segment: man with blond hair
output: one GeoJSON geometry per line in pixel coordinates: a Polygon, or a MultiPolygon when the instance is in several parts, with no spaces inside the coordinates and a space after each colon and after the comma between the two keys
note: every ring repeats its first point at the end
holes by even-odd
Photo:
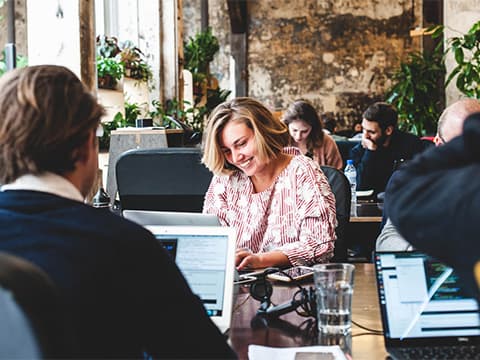
{"type": "Polygon", "coordinates": [[[75,75],[65,67],[44,65],[14,70],[0,78],[0,182],[4,184],[0,193],[0,249],[30,261],[46,272],[58,289],[76,345],[58,356],[68,358],[223,358],[235,357],[223,336],[208,317],[202,303],[191,291],[184,278],[161,244],[145,229],[103,209],[97,209],[85,204],[84,200],[94,183],[98,167],[98,131],[104,110],[75,75]]]}

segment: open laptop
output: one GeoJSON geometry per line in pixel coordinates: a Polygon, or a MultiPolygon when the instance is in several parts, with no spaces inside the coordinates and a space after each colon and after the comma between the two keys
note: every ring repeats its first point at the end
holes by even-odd
{"type": "Polygon", "coordinates": [[[375,252],[375,258],[376,278],[384,333],[385,345],[387,350],[394,359],[417,359],[424,358],[469,359],[478,358],[480,351],[480,317],[478,303],[463,290],[459,279],[451,268],[432,258],[422,253],[416,252],[375,252]],[[441,355],[434,355],[436,350],[441,355]]]}
{"type": "Polygon", "coordinates": [[[190,226],[219,226],[221,225],[217,216],[212,214],[208,214],[189,212],[152,211],[142,210],[123,210],[123,217],[139,224],[143,226],[148,225],[153,225],[190,226]]]}
{"type": "Polygon", "coordinates": [[[199,296],[212,320],[223,333],[230,327],[233,305],[233,287],[235,264],[235,257],[236,237],[234,228],[209,226],[202,227],[198,226],[145,226],[164,246],[176,263],[194,293],[199,296]]]}

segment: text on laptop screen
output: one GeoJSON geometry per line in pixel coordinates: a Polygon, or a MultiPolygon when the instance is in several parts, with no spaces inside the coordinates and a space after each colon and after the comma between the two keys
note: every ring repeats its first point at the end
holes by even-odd
{"type": "Polygon", "coordinates": [[[459,285],[460,281],[451,268],[421,253],[376,253],[377,284],[379,292],[382,315],[387,338],[398,339],[440,337],[480,336],[480,318],[476,300],[468,296],[459,285]]]}
{"type": "Polygon", "coordinates": [[[155,234],[156,238],[161,241],[164,246],[176,263],[178,267],[186,279],[192,291],[200,297],[207,311],[210,316],[221,316],[223,307],[226,276],[227,253],[228,243],[227,235],[203,235],[183,234],[179,235],[165,234],[155,234]]]}

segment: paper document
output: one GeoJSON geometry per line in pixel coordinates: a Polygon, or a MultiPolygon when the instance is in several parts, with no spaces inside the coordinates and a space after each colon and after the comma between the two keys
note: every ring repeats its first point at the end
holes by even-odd
{"type": "Polygon", "coordinates": [[[316,346],[294,347],[279,348],[254,345],[249,345],[248,354],[249,360],[262,360],[266,359],[273,360],[348,360],[338,345],[330,346],[316,346]]]}

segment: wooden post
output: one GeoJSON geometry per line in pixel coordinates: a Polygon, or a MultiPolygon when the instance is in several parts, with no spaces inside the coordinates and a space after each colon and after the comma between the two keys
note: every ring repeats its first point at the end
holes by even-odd
{"type": "Polygon", "coordinates": [[[96,91],[97,83],[97,77],[95,55],[96,50],[95,27],[95,23],[94,0],[85,0],[79,1],[80,29],[80,57],[81,79],[86,86],[93,91],[96,91]]]}

